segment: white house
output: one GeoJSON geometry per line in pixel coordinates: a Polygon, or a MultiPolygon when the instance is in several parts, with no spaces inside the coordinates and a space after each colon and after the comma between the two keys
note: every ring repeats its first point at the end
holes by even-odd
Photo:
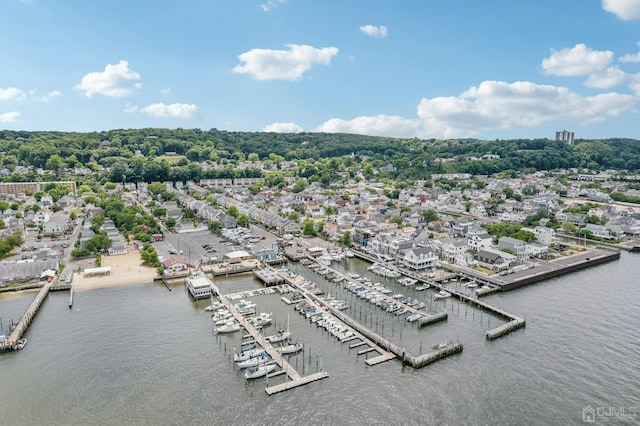
{"type": "Polygon", "coordinates": [[[48,221],[43,224],[43,234],[62,234],[67,226],[68,221],[68,217],[66,212],[60,211],[55,213],[50,217],[48,221]]]}
{"type": "Polygon", "coordinates": [[[545,245],[549,245],[553,243],[555,239],[556,235],[556,231],[552,228],[541,226],[537,226],[534,230],[534,234],[538,243],[545,245]]]}
{"type": "Polygon", "coordinates": [[[409,249],[404,252],[404,257],[400,258],[401,262],[406,267],[413,270],[423,270],[436,267],[438,261],[438,257],[433,248],[429,246],[430,247],[422,247],[409,249]]]}

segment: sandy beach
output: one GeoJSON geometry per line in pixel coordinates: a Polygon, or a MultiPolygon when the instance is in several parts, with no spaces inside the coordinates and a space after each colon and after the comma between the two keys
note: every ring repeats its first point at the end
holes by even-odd
{"type": "Polygon", "coordinates": [[[126,255],[106,256],[102,257],[102,267],[111,266],[111,274],[104,276],[85,277],[82,272],[73,274],[73,286],[74,290],[78,291],[118,286],[152,283],[154,277],[158,275],[156,269],[148,267],[142,265],[140,254],[137,250],[131,250],[126,255]]]}

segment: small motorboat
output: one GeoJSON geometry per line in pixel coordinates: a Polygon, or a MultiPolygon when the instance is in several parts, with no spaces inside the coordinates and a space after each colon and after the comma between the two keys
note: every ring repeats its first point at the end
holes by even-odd
{"type": "Polygon", "coordinates": [[[27,343],[27,339],[26,338],[22,338],[21,340],[20,338],[14,348],[16,350],[21,350],[25,347],[27,343]]]}
{"type": "Polygon", "coordinates": [[[435,298],[447,298],[451,296],[451,293],[447,292],[448,291],[441,290],[440,292],[435,295],[435,298]]]}

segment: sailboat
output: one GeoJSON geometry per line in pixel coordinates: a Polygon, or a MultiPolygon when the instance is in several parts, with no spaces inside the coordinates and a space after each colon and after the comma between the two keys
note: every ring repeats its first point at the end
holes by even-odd
{"type": "Polygon", "coordinates": [[[291,332],[289,330],[289,315],[287,315],[287,329],[285,330],[279,330],[276,334],[268,336],[265,337],[265,340],[271,343],[275,343],[280,342],[286,340],[291,336],[291,332]]]}

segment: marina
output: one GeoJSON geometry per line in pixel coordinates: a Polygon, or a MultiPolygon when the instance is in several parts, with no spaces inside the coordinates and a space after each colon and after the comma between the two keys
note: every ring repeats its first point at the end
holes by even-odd
{"type": "MultiPolygon", "coordinates": [[[[329,376],[327,372],[321,371],[311,375],[301,376],[289,363],[284,357],[282,351],[278,351],[272,344],[282,340],[271,341],[260,333],[260,331],[253,326],[231,301],[232,300],[223,295],[220,295],[220,300],[225,307],[248,334],[251,345],[259,345],[277,366],[280,370],[287,378],[286,382],[273,386],[265,388],[265,392],[269,395],[277,393],[323,379],[329,376]]],[[[220,290],[212,282],[212,288],[215,294],[220,294],[220,290]]],[[[255,373],[256,377],[250,376],[252,378],[256,378],[264,376],[268,376],[269,371],[259,376],[255,373]]],[[[288,339],[288,335],[281,340],[288,339]]]]}
{"type": "MultiPolygon", "coordinates": [[[[212,303],[204,298],[195,302],[182,291],[182,283],[173,284],[174,292],[168,292],[160,283],[80,292],[72,310],[67,309],[68,293],[51,293],[27,332],[28,342],[23,351],[4,355],[0,367],[6,391],[0,413],[17,424],[66,423],[72,418],[83,423],[129,423],[135,418],[160,424],[225,422],[243,424],[283,422],[287,424],[308,424],[310,416],[331,424],[344,424],[346,419],[355,418],[368,423],[401,419],[406,424],[520,424],[579,423],[584,407],[596,400],[608,405],[632,405],[639,389],[628,373],[635,364],[633,340],[637,337],[638,301],[632,282],[626,278],[636,273],[635,255],[624,253],[620,264],[610,264],[511,292],[499,292],[482,301],[526,315],[527,328],[491,343],[478,339],[487,327],[487,313],[482,324],[479,311],[465,319],[465,305],[458,306],[456,296],[446,299],[447,320],[430,326],[424,336],[424,351],[417,350],[422,333],[415,333],[416,323],[410,326],[404,319],[376,311],[371,328],[375,330],[376,315],[386,318],[385,333],[401,345],[407,345],[414,354],[431,352],[434,345],[458,338],[464,343],[464,351],[418,369],[404,368],[394,360],[371,368],[368,362],[378,356],[377,351],[356,355],[366,344],[351,348],[359,339],[343,344],[283,303],[278,293],[250,295],[261,311],[273,312],[276,325],[265,335],[283,327],[288,312],[294,339],[304,343],[304,351],[288,361],[304,377],[314,377],[314,367],[305,376],[303,364],[315,364],[318,355],[330,377],[310,386],[299,386],[280,395],[265,393],[267,377],[246,381],[241,370],[233,368],[232,347],[239,349],[241,334],[213,336],[210,313],[203,309],[212,303]],[[147,403],[131,408],[131,402],[141,395],[151,395],[147,403]],[[594,317],[590,302],[602,299],[598,308],[603,315],[594,317]],[[585,353],[581,358],[557,356],[558,351],[585,353]],[[526,392],[504,392],[516,381],[526,392]],[[55,392],[63,381],[70,386],[63,396],[55,392]],[[560,381],[568,386],[562,389],[549,388],[548,383],[560,381]],[[97,379],[104,384],[100,392],[89,391],[97,379]],[[494,399],[481,398],[478,392],[502,395],[494,399]],[[390,382],[398,392],[380,392],[390,382]],[[55,367],[37,360],[55,358],[55,367]],[[332,410],[324,410],[318,399],[331,404],[332,410]],[[366,404],[352,404],[348,399],[366,400],[366,404]],[[582,391],[586,382],[591,387],[588,395],[582,391]],[[189,395],[189,400],[174,397],[179,394],[189,395]],[[391,323],[395,324],[395,337],[391,337],[391,323]]],[[[36,292],[5,296],[0,302],[4,326],[26,309],[36,292]]],[[[336,298],[346,299],[351,316],[360,320],[359,307],[373,306],[323,277],[322,287],[336,298]]],[[[249,274],[215,281],[224,292],[238,294],[263,288],[249,274]]],[[[344,273],[367,274],[365,262],[343,263],[344,273]]],[[[268,378],[272,391],[287,386],[279,383],[285,375],[268,378]]],[[[297,274],[306,270],[300,265],[289,265],[297,274]]],[[[442,311],[445,300],[432,305],[442,311]]],[[[446,285],[458,289],[455,282],[446,285]]]]}

